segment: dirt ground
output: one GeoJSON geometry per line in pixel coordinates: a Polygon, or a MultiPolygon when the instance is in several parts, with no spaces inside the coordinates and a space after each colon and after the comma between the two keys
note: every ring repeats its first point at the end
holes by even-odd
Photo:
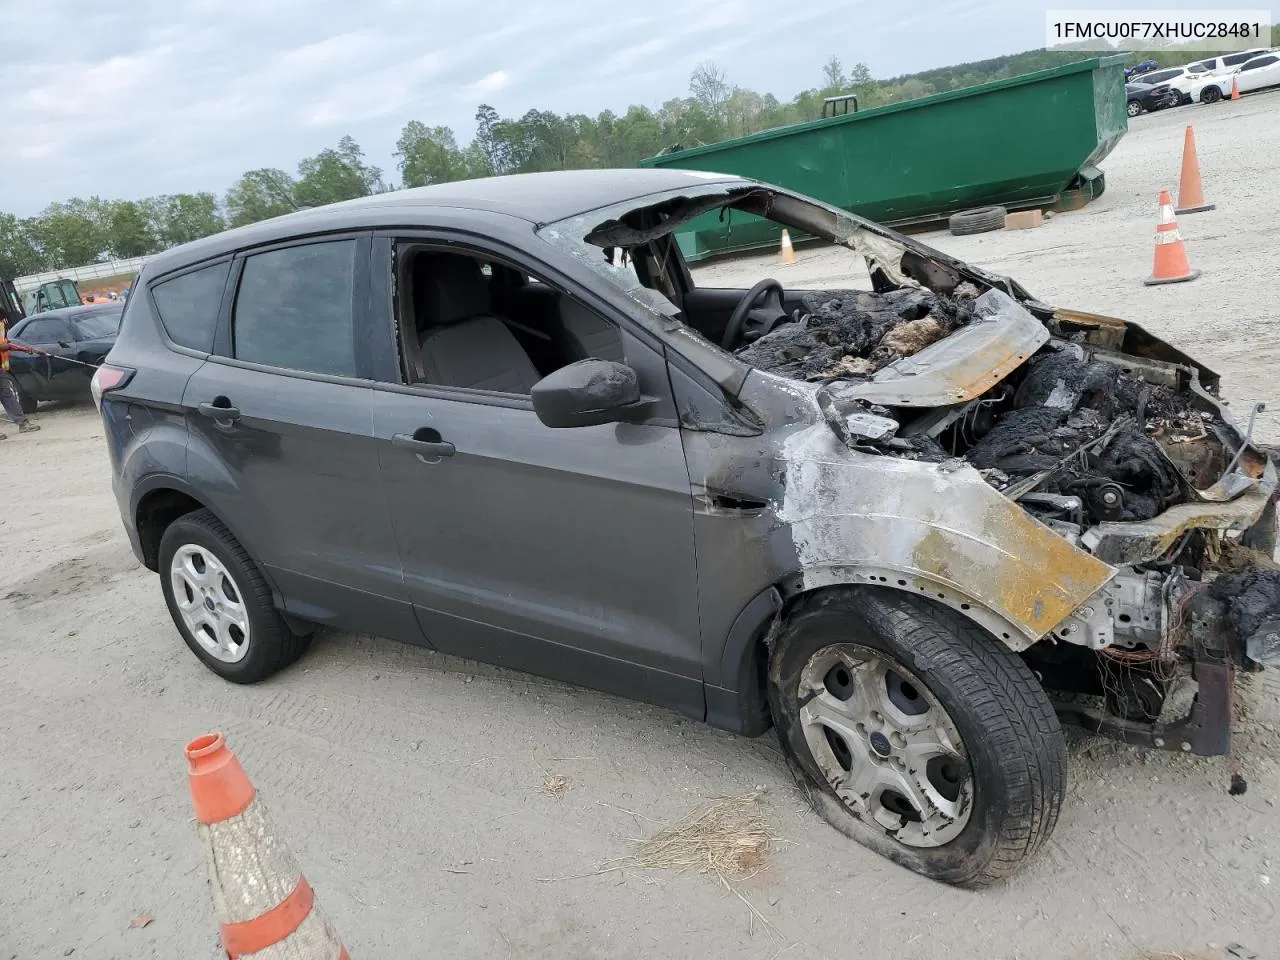
{"type": "MultiPolygon", "coordinates": [[[[1070,794],[1051,846],[1013,882],[978,894],[938,886],[892,865],[839,836],[804,805],[772,737],[742,739],[650,707],[365,636],[324,633],[301,663],[262,685],[244,688],[218,681],[184,648],[168,618],[155,577],[134,564],[111,496],[102,429],[92,406],[42,409],[39,435],[11,436],[0,447],[0,810],[0,958],[209,958],[220,956],[185,780],[181,746],[197,734],[220,728],[237,750],[354,958],[417,958],[864,957],[918,959],[1217,957],[1233,942],[1273,959],[1280,941],[1280,762],[1280,682],[1270,675],[1252,679],[1234,757],[1208,760],[1153,753],[1072,734],[1070,794]],[[737,889],[772,925],[751,921],[744,901],[707,875],[601,870],[601,865],[709,798],[758,790],[778,845],[761,871],[737,889]],[[569,778],[558,800],[539,789],[548,774],[569,778]],[[1249,781],[1243,797],[1226,793],[1232,772],[1249,781]],[[137,930],[129,922],[145,912],[155,921],[137,930]]],[[[1259,428],[1272,441],[1279,435],[1275,279],[1280,272],[1280,202],[1272,166],[1280,146],[1280,96],[1253,96],[1235,104],[1185,108],[1138,119],[1105,167],[1109,191],[1086,210],[1056,217],[1040,229],[963,238],[933,233],[925,241],[1019,279],[1044,300],[1138,320],[1220,369],[1236,409],[1258,398],[1276,403],[1259,428]],[[1176,186],[1184,123],[1194,121],[1207,194],[1219,209],[1180,220],[1192,262],[1205,272],[1196,282],[1148,289],[1158,188],[1176,186]]],[[[843,284],[840,253],[801,249],[801,265],[786,268],[742,261],[700,269],[700,282],[728,284],[752,265],[790,285],[843,284]]]]}

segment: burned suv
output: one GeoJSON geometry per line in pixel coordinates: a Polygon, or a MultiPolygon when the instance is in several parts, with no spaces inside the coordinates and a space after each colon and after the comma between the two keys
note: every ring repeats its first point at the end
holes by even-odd
{"type": "Polygon", "coordinates": [[[124,524],[140,560],[156,572],[177,629],[197,658],[228,681],[256,682],[299,657],[315,624],[369,632],[658,703],[751,736],[773,726],[816,808],[839,829],[911,868],[946,882],[977,886],[1010,874],[1050,836],[1065,792],[1066,751],[1059,718],[1150,747],[1213,755],[1228,750],[1235,671],[1278,660],[1280,578],[1273,566],[1277,470],[1222,409],[1215,374],[1134,324],[1039,303],[1020,286],[822,203],[752,180],[667,170],[565,172],[442,185],[309,210],[181,246],[147,261],[116,345],[95,379],[124,524]],[[838,289],[794,291],[767,277],[748,290],[697,286],[677,238],[728,223],[766,235],[783,227],[866,265],[838,289]]]}

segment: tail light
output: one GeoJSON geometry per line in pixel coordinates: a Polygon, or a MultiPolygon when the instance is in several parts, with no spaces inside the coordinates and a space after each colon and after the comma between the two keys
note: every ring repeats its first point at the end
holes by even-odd
{"type": "Polygon", "coordinates": [[[106,393],[124,386],[132,377],[135,371],[131,369],[109,365],[104,363],[98,367],[91,380],[91,391],[96,407],[101,410],[103,397],[106,393]]]}

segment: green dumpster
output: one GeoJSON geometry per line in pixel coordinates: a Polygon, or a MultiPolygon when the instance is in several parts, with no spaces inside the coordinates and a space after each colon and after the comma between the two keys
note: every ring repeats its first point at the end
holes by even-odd
{"type": "MultiPolygon", "coordinates": [[[[734,140],[660,155],[642,161],[641,166],[692,169],[746,176],[798,190],[883,224],[902,226],[935,222],[961,209],[997,204],[1013,208],[1081,204],[1101,193],[1105,184],[1098,165],[1128,129],[1121,56],[1108,56],[904,102],[762,132],[734,140]]],[[[779,230],[770,222],[738,213],[722,220],[712,213],[692,221],[677,237],[686,256],[693,261],[719,253],[776,246],[779,230]]]]}

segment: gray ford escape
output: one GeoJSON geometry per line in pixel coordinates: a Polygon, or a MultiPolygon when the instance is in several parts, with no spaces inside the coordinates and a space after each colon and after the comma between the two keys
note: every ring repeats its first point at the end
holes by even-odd
{"type": "Polygon", "coordinates": [[[946,883],[981,885],[1010,874],[1050,836],[1065,791],[1066,753],[1059,718],[1142,745],[1208,755],[1228,751],[1236,670],[1276,662],[1280,649],[1280,578],[1273,570],[1277,469],[1224,412],[1214,373],[1133,323],[1046,306],[1017,285],[815,200],[742,178],[665,170],[548,173],[435,186],[304,211],[172,249],[145,264],[116,345],[95,379],[123,521],[140,560],[157,573],[176,626],[195,656],[228,681],[257,682],[301,655],[316,624],[367,631],[664,705],[751,736],[773,725],[816,809],[845,834],[946,883]],[[776,239],[780,225],[845,255],[859,270],[833,289],[794,290],[766,277],[749,290],[696,286],[677,237],[733,228],[776,239]]]}

